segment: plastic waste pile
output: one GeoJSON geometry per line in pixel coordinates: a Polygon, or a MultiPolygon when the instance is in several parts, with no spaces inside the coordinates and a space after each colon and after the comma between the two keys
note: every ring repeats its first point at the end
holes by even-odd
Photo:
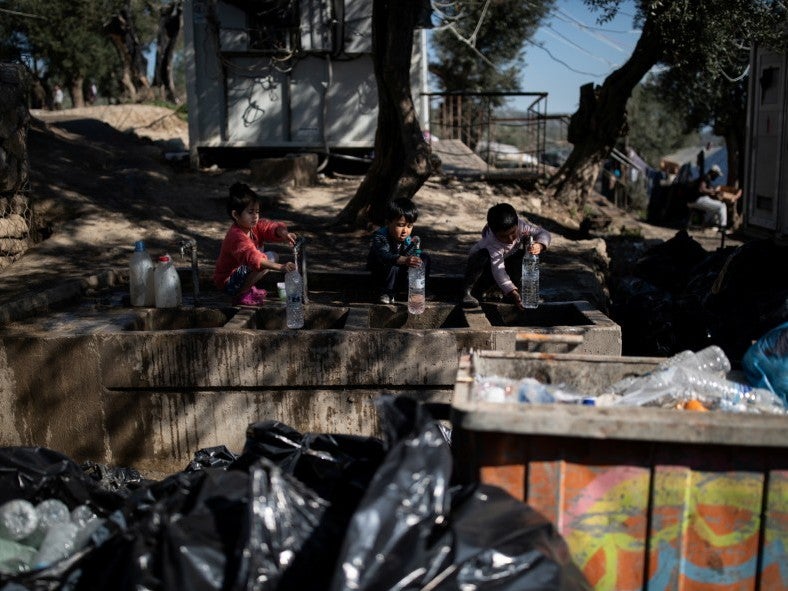
{"type": "Polygon", "coordinates": [[[514,379],[498,376],[480,375],[474,377],[473,395],[476,400],[488,402],[514,402],[540,404],[560,403],[605,406],[628,406],[674,408],[700,411],[713,410],[737,412],[787,414],[788,406],[785,400],[771,390],[730,379],[731,364],[721,348],[713,345],[697,352],[685,351],[667,359],[654,370],[642,376],[629,377],[610,385],[599,396],[590,396],[566,385],[543,384],[533,378],[514,379]]]}
{"type": "Polygon", "coordinates": [[[391,589],[557,590],[578,591],[591,588],[572,561],[565,543],[548,519],[496,487],[482,484],[456,485],[452,484],[452,457],[444,428],[414,399],[382,397],[379,402],[381,422],[387,434],[385,440],[349,435],[302,434],[276,420],[250,424],[243,453],[236,455],[223,446],[201,450],[184,470],[157,482],[143,480],[138,474],[79,465],[59,453],[43,448],[0,448],[0,504],[22,499],[36,509],[47,499],[57,499],[74,513],[92,512],[90,533],[83,533],[84,545],[63,546],[62,558],[0,572],[0,588],[23,590],[61,589],[86,590],[224,590],[375,591],[391,589]]]}
{"type": "Polygon", "coordinates": [[[46,499],[35,505],[25,499],[19,498],[7,502],[0,506],[0,572],[7,574],[14,574],[47,567],[56,562],[72,555],[87,544],[93,532],[101,526],[104,520],[97,517],[87,505],[82,504],[71,510],[61,501],[55,498],[46,499]]]}

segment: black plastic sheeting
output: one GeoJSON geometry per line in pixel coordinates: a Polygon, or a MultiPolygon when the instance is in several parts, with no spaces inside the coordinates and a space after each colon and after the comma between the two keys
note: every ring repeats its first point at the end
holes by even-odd
{"type": "Polygon", "coordinates": [[[734,365],[738,366],[749,345],[769,330],[788,319],[788,247],[777,245],[767,240],[753,240],[736,247],[727,247],[708,253],[683,230],[669,240],[645,252],[635,265],[631,273],[621,278],[612,287],[611,317],[622,326],[623,354],[669,356],[686,349],[697,350],[713,344],[720,346],[734,365]]]}
{"type": "Polygon", "coordinates": [[[19,575],[0,577],[1,591],[68,589],[169,590],[396,590],[578,590],[591,588],[571,560],[565,543],[547,519],[495,486],[452,484],[452,457],[445,428],[414,400],[384,396],[378,402],[386,440],[342,435],[306,435],[273,420],[249,425],[244,451],[237,456],[222,446],[199,451],[185,470],[157,482],[143,480],[133,469],[99,469],[96,464],[79,465],[59,453],[43,448],[0,448],[0,499],[24,498],[34,502],[55,496],[71,507],[86,503],[106,522],[92,536],[90,546],[48,568],[19,575]]]}

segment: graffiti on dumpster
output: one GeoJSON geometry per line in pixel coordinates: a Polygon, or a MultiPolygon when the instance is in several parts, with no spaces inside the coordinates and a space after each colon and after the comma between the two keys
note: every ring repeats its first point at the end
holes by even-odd
{"type": "Polygon", "coordinates": [[[760,564],[761,589],[788,588],[788,472],[772,471],[767,480],[761,472],[698,471],[682,466],[585,466],[560,462],[536,462],[529,465],[529,481],[542,483],[530,489],[528,502],[536,508],[563,507],[555,519],[559,531],[566,539],[575,560],[597,591],[635,591],[643,588],[645,572],[649,591],[677,589],[752,588],[760,564]],[[761,512],[764,498],[768,504],[761,539],[761,512]]]}

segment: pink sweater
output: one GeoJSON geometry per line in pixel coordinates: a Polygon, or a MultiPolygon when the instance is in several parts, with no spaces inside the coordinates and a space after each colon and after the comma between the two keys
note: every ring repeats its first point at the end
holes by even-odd
{"type": "Polygon", "coordinates": [[[246,265],[250,270],[255,271],[261,269],[261,262],[268,259],[261,251],[265,241],[274,242],[281,242],[285,240],[276,235],[279,228],[287,229],[286,224],[261,218],[251,230],[251,236],[235,223],[229,229],[222,243],[220,253],[216,263],[213,279],[217,288],[222,289],[234,271],[242,265],[246,265]]]}

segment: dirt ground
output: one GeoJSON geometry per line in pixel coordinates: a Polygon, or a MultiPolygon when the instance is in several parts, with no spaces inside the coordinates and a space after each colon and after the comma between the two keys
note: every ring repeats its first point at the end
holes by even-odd
{"type": "MultiPolygon", "coordinates": [[[[315,187],[263,187],[252,182],[249,170],[193,170],[166,160],[163,153],[188,146],[188,125],[165,108],[140,105],[87,107],[59,112],[33,111],[27,142],[31,173],[29,197],[35,209],[37,223],[46,239],[35,245],[18,261],[0,272],[0,299],[77,275],[83,276],[108,268],[126,268],[135,241],[143,238],[154,256],[166,252],[175,255],[179,236],[195,237],[203,276],[209,275],[230,220],[223,209],[229,185],[242,180],[273,199],[265,216],[286,221],[294,232],[307,236],[310,269],[363,271],[370,233],[337,229],[333,220],[354,193],[361,178],[321,178],[315,187]]],[[[604,300],[603,283],[611,241],[581,239],[578,219],[542,196],[511,184],[491,184],[434,177],[415,196],[421,212],[416,231],[432,256],[434,273],[461,274],[467,249],[477,240],[489,205],[506,200],[534,222],[544,226],[554,234],[554,244],[545,259],[545,267],[560,268],[564,292],[554,296],[604,300]]],[[[626,246],[623,258],[635,256],[648,245],[670,238],[677,230],[646,225],[600,198],[597,205],[613,218],[611,233],[643,239],[617,241],[626,246]]],[[[720,243],[714,235],[695,235],[710,250],[720,243]]]]}

